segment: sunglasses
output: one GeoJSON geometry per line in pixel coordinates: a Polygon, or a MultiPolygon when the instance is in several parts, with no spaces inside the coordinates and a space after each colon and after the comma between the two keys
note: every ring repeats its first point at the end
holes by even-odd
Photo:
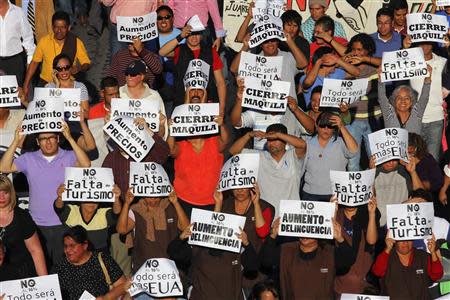
{"type": "Polygon", "coordinates": [[[67,71],[71,69],[71,66],[69,65],[65,65],[67,66],[58,66],[54,68],[59,72],[63,71],[67,71]]]}
{"type": "Polygon", "coordinates": [[[157,16],[157,20],[161,21],[162,20],[168,20],[172,18],[172,17],[171,15],[167,15],[165,16],[157,16]]]}
{"type": "Polygon", "coordinates": [[[135,74],[125,73],[125,76],[135,77],[139,75],[142,75],[140,74],[135,74]]]}
{"type": "Polygon", "coordinates": [[[320,128],[324,128],[333,129],[335,128],[335,126],[327,124],[323,124],[325,125],[319,125],[320,128]]]}

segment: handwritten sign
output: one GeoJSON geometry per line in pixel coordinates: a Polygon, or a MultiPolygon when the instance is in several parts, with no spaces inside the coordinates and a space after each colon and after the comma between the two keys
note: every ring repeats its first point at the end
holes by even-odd
{"type": "Polygon", "coordinates": [[[396,51],[388,52],[383,52],[382,61],[382,66],[381,81],[384,82],[407,80],[413,78],[422,78],[428,76],[428,72],[426,63],[424,57],[423,50],[420,48],[412,48],[408,49],[404,49],[396,51]]]}
{"type": "Polygon", "coordinates": [[[411,14],[407,14],[406,17],[407,31],[411,38],[412,42],[443,42],[448,30],[448,24],[447,17],[440,15],[425,13],[415,13],[411,14]]]}
{"type": "Polygon", "coordinates": [[[52,99],[50,100],[35,100],[29,103],[22,124],[22,134],[29,134],[43,132],[61,132],[62,128],[63,121],[64,115],[64,103],[58,100],[52,99]]]}
{"type": "Polygon", "coordinates": [[[62,196],[63,201],[95,202],[114,202],[114,195],[113,191],[114,179],[112,169],[108,168],[87,168],[65,167],[65,187],[66,189],[62,196]]]}
{"type": "Polygon", "coordinates": [[[156,163],[150,162],[146,163],[132,162],[130,164],[130,173],[129,184],[133,189],[133,193],[135,196],[156,197],[164,197],[169,195],[173,190],[173,188],[171,184],[168,176],[166,172],[162,166],[156,163]]]}
{"type": "Polygon", "coordinates": [[[30,299],[61,300],[63,299],[61,293],[58,275],[54,274],[52,275],[48,275],[17,280],[7,281],[0,282],[0,290],[2,295],[4,295],[4,299],[30,299]]]}
{"type": "Polygon", "coordinates": [[[159,112],[160,108],[159,105],[159,101],[136,99],[112,98],[111,103],[111,118],[122,116],[127,116],[133,118],[133,119],[139,117],[144,118],[147,123],[149,124],[149,128],[154,132],[159,132],[159,112]]]}
{"type": "Polygon", "coordinates": [[[21,104],[20,100],[18,96],[18,85],[17,81],[16,76],[12,75],[7,75],[3,76],[0,76],[0,107],[11,107],[20,106],[21,104]]]}
{"type": "Polygon", "coordinates": [[[237,188],[253,188],[257,180],[258,171],[259,167],[259,154],[255,153],[246,153],[242,154],[239,154],[232,157],[225,163],[221,171],[221,176],[218,189],[220,191],[224,191],[237,188]]]}
{"type": "Polygon", "coordinates": [[[339,107],[341,103],[351,104],[358,100],[363,96],[366,95],[368,84],[368,80],[367,78],[352,80],[341,80],[335,79],[325,78],[321,95],[320,102],[320,107],[339,107]]]}
{"type": "Polygon", "coordinates": [[[338,198],[338,203],[347,206],[357,206],[367,204],[373,195],[372,188],[374,184],[376,169],[371,169],[369,170],[356,172],[330,171],[330,178],[332,185],[333,194],[338,198]]]}
{"type": "Polygon", "coordinates": [[[375,164],[378,165],[390,160],[399,159],[409,163],[407,152],[408,142],[408,131],[404,129],[398,128],[386,128],[377,131],[368,135],[371,154],[375,156],[375,164]]]}
{"type": "Polygon", "coordinates": [[[210,65],[202,60],[200,59],[194,59],[189,62],[187,70],[183,79],[185,90],[189,88],[200,89],[206,89],[208,84],[209,78],[210,65]]]}
{"type": "Polygon", "coordinates": [[[406,240],[427,239],[432,237],[434,220],[434,210],[433,203],[412,203],[410,204],[399,204],[387,205],[387,227],[389,230],[389,236],[395,240],[406,240]]]}
{"type": "Polygon", "coordinates": [[[143,42],[151,40],[158,37],[157,20],[157,12],[152,12],[142,16],[117,16],[117,37],[119,42],[133,42],[133,39],[137,37],[143,42]]]}
{"type": "Polygon", "coordinates": [[[219,114],[219,103],[207,103],[205,104],[185,104],[176,106],[172,114],[172,124],[170,127],[170,134],[175,137],[179,136],[181,137],[214,134],[219,133],[219,126],[214,120],[219,114]]]}
{"type": "Polygon", "coordinates": [[[244,79],[245,89],[243,94],[242,107],[244,107],[269,112],[285,112],[287,108],[287,97],[289,93],[291,82],[282,81],[259,79],[251,77],[247,77],[244,79]]]}
{"type": "Polygon", "coordinates": [[[243,78],[247,77],[251,77],[255,78],[273,80],[281,80],[282,65],[283,61],[283,56],[278,56],[268,57],[257,55],[247,52],[242,52],[239,67],[238,76],[243,78]]]}

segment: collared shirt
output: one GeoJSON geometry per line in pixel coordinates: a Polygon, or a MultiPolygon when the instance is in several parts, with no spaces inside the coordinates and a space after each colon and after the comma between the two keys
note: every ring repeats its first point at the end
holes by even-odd
{"type": "Polygon", "coordinates": [[[401,35],[393,30],[391,38],[388,40],[382,40],[378,32],[376,32],[370,35],[371,37],[374,41],[376,45],[376,51],[374,55],[372,56],[381,58],[383,53],[383,52],[387,52],[400,50],[402,47],[402,42],[401,35]]]}
{"type": "Polygon", "coordinates": [[[24,14],[20,8],[12,4],[8,1],[9,8],[4,17],[0,17],[0,57],[9,57],[21,53],[24,47],[27,53],[27,62],[30,63],[35,49],[33,33],[25,14],[24,14]]]}
{"type": "MultiPolygon", "coordinates": [[[[56,42],[53,32],[40,40],[37,46],[32,60],[38,63],[42,62],[42,69],[40,77],[47,82],[52,82],[52,69],[53,59],[62,51],[64,44],[60,44],[56,42]]],[[[78,61],[80,65],[87,64],[91,63],[84,45],[82,41],[77,37],[77,48],[76,55],[74,61],[74,65],[78,61]]]]}
{"type": "MultiPolygon", "coordinates": [[[[301,29],[303,33],[304,38],[308,40],[309,44],[313,42],[313,38],[315,22],[312,18],[313,17],[309,17],[301,26],[301,29]]],[[[345,31],[342,25],[342,24],[337,21],[334,21],[335,27],[334,33],[334,37],[340,37],[344,39],[347,39],[345,31]]]]}
{"type": "Polygon", "coordinates": [[[100,0],[106,6],[112,6],[110,15],[110,19],[112,23],[117,24],[116,16],[141,16],[147,14],[151,12],[156,11],[158,4],[156,0],[138,0],[140,1],[132,0],[100,0]]]}

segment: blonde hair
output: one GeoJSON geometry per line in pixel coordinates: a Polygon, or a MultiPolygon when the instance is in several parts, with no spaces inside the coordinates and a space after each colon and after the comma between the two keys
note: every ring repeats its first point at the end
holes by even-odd
{"type": "Polygon", "coordinates": [[[4,191],[10,194],[10,201],[9,206],[8,204],[10,210],[13,210],[16,204],[16,195],[14,187],[10,179],[4,174],[0,174],[0,191],[4,191]]]}

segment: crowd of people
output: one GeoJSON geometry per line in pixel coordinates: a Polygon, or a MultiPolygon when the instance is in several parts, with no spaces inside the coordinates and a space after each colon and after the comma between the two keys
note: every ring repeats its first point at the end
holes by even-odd
{"type": "MultiPolygon", "coordinates": [[[[76,0],[0,0],[0,75],[16,76],[21,107],[0,107],[0,140],[6,147],[0,159],[0,282],[58,273],[63,299],[79,299],[86,290],[97,299],[127,299],[133,276],[149,258],[168,258],[175,261],[183,284],[184,296],[163,299],[340,299],[342,294],[386,295],[393,299],[435,299],[450,293],[450,210],[447,199],[450,176],[447,140],[447,102],[450,94],[449,31],[444,42],[413,42],[407,31],[406,17],[410,10],[407,0],[392,0],[378,10],[375,21],[377,32],[360,32],[349,36],[341,23],[326,14],[329,0],[308,0],[310,15],[305,21],[297,11],[285,7],[280,17],[284,38],[271,38],[252,48],[250,42],[256,21],[253,15],[255,3],[249,1],[247,12],[234,39],[243,46],[237,53],[224,43],[226,32],[217,0],[76,0]],[[135,161],[128,151],[103,132],[103,125],[113,120],[111,102],[117,98],[153,101],[159,108],[157,132],[141,117],[134,118],[134,124],[145,131],[155,143],[141,161],[162,164],[172,183],[173,191],[167,196],[137,196],[130,184],[131,165],[135,161]],[[336,203],[332,240],[279,236],[281,200],[335,202],[329,171],[359,171],[376,168],[373,195],[367,204],[354,207],[336,203]],[[283,62],[278,80],[290,83],[285,112],[265,112],[244,107],[246,80],[239,75],[240,63],[247,52],[267,58],[279,57],[283,62]],[[79,121],[63,121],[60,130],[25,134],[22,122],[37,87],[80,89],[79,121]],[[239,235],[243,247],[239,253],[191,245],[187,242],[192,233],[191,214],[194,208],[243,216],[247,219],[239,235]],[[386,229],[388,204],[433,202],[435,216],[433,237],[423,240],[395,240],[386,229]],[[113,169],[113,203],[63,201],[65,172],[68,167],[84,168],[100,167],[113,169]],[[218,103],[219,109],[214,121],[219,129],[219,134],[178,137],[171,136],[172,112],[181,104],[218,103]],[[403,81],[381,82],[382,53],[420,47],[428,69],[427,76],[403,81]],[[85,74],[93,64],[81,39],[70,30],[74,22],[89,23],[94,33],[110,30],[110,44],[97,46],[110,48],[110,65],[100,83],[88,83],[85,74]],[[223,192],[217,190],[222,168],[228,157],[242,153],[257,153],[259,157],[258,178],[253,187],[239,187],[223,192]],[[402,128],[408,131],[408,162],[393,158],[376,166],[368,135],[384,128],[402,128]],[[332,109],[320,106],[325,79],[368,79],[366,94],[350,105],[344,102],[332,109]],[[118,41],[118,16],[141,16],[155,11],[158,38],[144,42],[137,36],[129,43],[118,41]],[[204,61],[210,66],[205,86],[185,87],[185,75],[193,59],[204,61]],[[19,207],[19,197],[29,197],[29,206],[25,209],[19,207]],[[196,15],[204,28],[198,31],[190,20],[196,15]]],[[[432,0],[430,13],[445,16],[450,24],[450,6],[440,7],[432,0]]],[[[154,299],[143,292],[133,299],[154,299]]]]}

